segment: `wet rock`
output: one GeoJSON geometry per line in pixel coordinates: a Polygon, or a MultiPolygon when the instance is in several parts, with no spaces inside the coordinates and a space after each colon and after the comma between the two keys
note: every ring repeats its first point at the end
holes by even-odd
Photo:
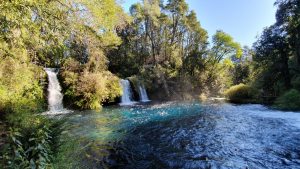
{"type": "Polygon", "coordinates": [[[209,160],[208,156],[206,155],[203,155],[199,156],[195,156],[191,158],[194,160],[207,161],[209,160]]]}
{"type": "Polygon", "coordinates": [[[282,164],[289,165],[290,161],[288,159],[282,158],[284,159],[281,159],[282,164]]]}

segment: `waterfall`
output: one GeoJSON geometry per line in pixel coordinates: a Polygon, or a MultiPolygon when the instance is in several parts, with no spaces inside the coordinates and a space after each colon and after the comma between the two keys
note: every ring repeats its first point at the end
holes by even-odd
{"type": "Polygon", "coordinates": [[[61,87],[58,80],[57,76],[58,72],[57,69],[53,68],[45,68],[45,70],[48,76],[48,82],[49,80],[48,89],[48,100],[49,114],[60,112],[62,112],[63,108],[63,104],[62,102],[63,96],[61,92],[61,87]]]}
{"type": "Polygon", "coordinates": [[[150,101],[147,94],[145,87],[143,84],[139,84],[138,86],[140,99],[140,102],[149,102],[150,101]]]}
{"type": "Polygon", "coordinates": [[[121,98],[121,102],[120,105],[131,105],[135,103],[136,102],[132,101],[132,92],[130,82],[127,80],[121,79],[121,81],[120,82],[123,90],[123,94],[121,98]]]}

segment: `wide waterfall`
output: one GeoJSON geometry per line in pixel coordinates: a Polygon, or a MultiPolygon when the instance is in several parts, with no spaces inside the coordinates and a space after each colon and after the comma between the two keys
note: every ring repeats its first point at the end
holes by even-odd
{"type": "Polygon", "coordinates": [[[143,84],[139,84],[138,86],[139,92],[140,102],[149,102],[150,101],[147,94],[145,87],[143,84]]]}
{"type": "Polygon", "coordinates": [[[121,102],[120,105],[131,105],[135,103],[137,103],[132,100],[132,91],[131,86],[129,80],[120,79],[122,80],[120,82],[123,90],[123,94],[121,98],[121,102]]]}
{"type": "Polygon", "coordinates": [[[58,72],[57,69],[53,68],[45,68],[45,70],[48,76],[49,85],[48,86],[48,101],[49,113],[46,114],[58,113],[56,112],[62,112],[63,108],[63,102],[62,104],[63,96],[61,92],[61,87],[58,80],[57,76],[58,72]]]}

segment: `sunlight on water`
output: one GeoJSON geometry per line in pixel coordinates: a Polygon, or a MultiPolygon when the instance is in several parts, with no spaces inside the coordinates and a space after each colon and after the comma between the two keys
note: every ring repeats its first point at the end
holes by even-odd
{"type": "Polygon", "coordinates": [[[80,136],[95,138],[98,138],[102,140],[110,139],[110,138],[114,139],[117,137],[121,137],[124,132],[130,129],[142,124],[151,122],[169,120],[167,119],[174,118],[199,113],[201,109],[200,103],[188,104],[182,104],[174,106],[175,103],[168,103],[166,104],[157,105],[151,106],[141,106],[129,107],[105,108],[100,112],[87,111],[83,112],[76,112],[81,116],[76,116],[70,117],[75,129],[74,131],[80,136]]]}
{"type": "MultiPolygon", "coordinates": [[[[90,168],[204,168],[217,167],[245,169],[246,167],[251,168],[277,168],[275,169],[296,168],[300,162],[300,129],[292,126],[292,119],[286,118],[283,114],[286,112],[275,111],[259,105],[247,105],[213,104],[202,105],[198,102],[188,103],[168,102],[166,103],[151,105],[137,105],[133,107],[117,107],[119,106],[105,108],[100,112],[91,111],[75,112],[69,116],[69,122],[72,126],[71,132],[73,136],[80,140],[84,149],[83,153],[86,160],[82,162],[90,168]],[[270,113],[278,116],[269,117],[270,113]]],[[[300,118],[300,114],[290,112],[295,117],[300,118]]]]}

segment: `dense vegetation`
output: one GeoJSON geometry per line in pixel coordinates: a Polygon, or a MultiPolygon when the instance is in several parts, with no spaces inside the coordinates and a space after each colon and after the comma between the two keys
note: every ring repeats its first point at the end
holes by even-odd
{"type": "Polygon", "coordinates": [[[279,7],[276,16],[277,20],[275,24],[265,29],[262,34],[254,44],[252,49],[246,46],[242,48],[232,37],[221,30],[217,31],[213,37],[210,45],[209,45],[207,33],[201,26],[194,11],[190,11],[186,2],[182,0],[174,1],[170,0],[164,3],[158,0],[154,1],[145,1],[133,5],[130,9],[130,14],[133,20],[125,29],[117,30],[118,35],[122,38],[122,44],[116,49],[111,51],[108,56],[110,61],[109,68],[112,72],[122,77],[127,77],[135,75],[144,78],[149,85],[148,86],[152,98],[185,99],[196,98],[200,95],[205,96],[222,96],[229,87],[243,83],[249,85],[254,93],[250,94],[244,101],[240,100],[240,102],[251,102],[254,100],[265,103],[273,103],[277,97],[281,96],[292,88],[299,90],[299,2],[290,0],[279,0],[274,4],[279,7]],[[164,89],[164,95],[161,94],[161,89],[164,89]]]}
{"type": "MultiPolygon", "coordinates": [[[[290,101],[294,101],[298,110],[300,105],[295,102],[300,99],[296,90],[299,90],[300,62],[300,35],[300,2],[296,0],[279,0],[275,3],[278,7],[276,15],[276,23],[264,30],[261,36],[254,45],[254,49],[253,64],[255,69],[254,73],[255,75],[253,79],[254,86],[262,91],[262,97],[273,97],[274,99],[282,95],[277,101],[278,107],[282,107],[289,110],[289,105],[284,106],[281,104],[289,100],[284,101],[290,94],[294,93],[290,101]]],[[[296,110],[295,106],[292,106],[291,109],[296,110]]]]}
{"type": "Polygon", "coordinates": [[[121,94],[118,82],[118,78],[107,70],[107,60],[105,56],[107,50],[119,45],[121,41],[115,32],[115,28],[121,28],[127,19],[120,6],[113,0],[98,1],[94,0],[24,0],[0,1],[0,94],[1,138],[0,142],[1,148],[1,166],[7,166],[7,168],[51,168],[50,163],[54,163],[59,148],[55,148],[60,144],[61,125],[55,127],[58,122],[54,119],[48,120],[37,114],[46,110],[46,95],[47,81],[43,67],[61,67],[61,79],[65,88],[65,95],[80,108],[99,108],[102,101],[110,100],[121,94]]]}
{"type": "Polygon", "coordinates": [[[119,4],[114,0],[12,0],[0,2],[0,113],[1,119],[0,128],[7,137],[0,140],[0,146],[4,143],[10,143],[5,154],[1,160],[9,168],[22,168],[32,166],[38,168],[49,167],[55,156],[55,140],[61,132],[60,127],[56,127],[57,122],[45,118],[36,114],[46,110],[46,92],[47,82],[44,67],[60,67],[60,81],[63,87],[65,106],[82,109],[99,109],[103,103],[115,101],[122,93],[118,78],[140,79],[144,83],[152,99],[191,99],[200,97],[221,96],[226,95],[230,101],[242,103],[256,101],[276,104],[277,108],[296,110],[300,110],[300,2],[296,0],[277,0],[276,5],[278,9],[276,16],[276,23],[265,29],[252,48],[248,47],[243,47],[228,34],[221,30],[217,31],[209,44],[207,31],[202,28],[195,12],[190,10],[185,0],[145,0],[132,6],[129,14],[125,14],[119,4]],[[42,141],[44,147],[40,147],[42,141]],[[13,128],[8,132],[9,127],[13,128]]]}
{"type": "Polygon", "coordinates": [[[256,91],[255,90],[255,89],[248,85],[242,84],[241,82],[241,84],[230,87],[229,89],[225,91],[225,95],[231,102],[238,103],[257,103],[258,101],[254,99],[257,99],[256,93],[258,92],[256,91]]]}
{"type": "MultiPolygon", "coordinates": [[[[117,31],[122,40],[122,44],[116,49],[111,51],[108,56],[110,61],[109,68],[112,72],[117,74],[122,77],[127,77],[135,75],[142,77],[149,84],[148,87],[153,98],[186,99],[193,97],[198,97],[199,94],[204,93],[207,95],[219,95],[228,87],[233,84],[233,76],[238,76],[240,75],[230,73],[235,69],[235,64],[239,65],[243,70],[247,56],[244,55],[240,46],[231,36],[220,30],[214,35],[211,49],[209,49],[209,45],[207,32],[201,26],[194,11],[190,11],[187,4],[184,0],[170,0],[165,3],[157,0],[134,4],[130,9],[130,14],[133,20],[125,28],[117,31]],[[161,96],[161,89],[165,93],[161,96]]],[[[243,75],[239,80],[244,81],[247,77],[243,75]]]]}

